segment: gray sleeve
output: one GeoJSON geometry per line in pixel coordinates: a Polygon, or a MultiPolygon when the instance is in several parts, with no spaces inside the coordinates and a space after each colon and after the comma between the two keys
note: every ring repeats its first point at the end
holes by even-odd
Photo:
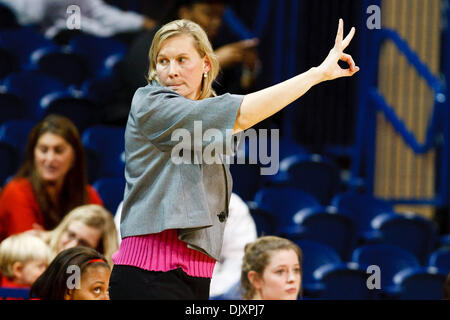
{"type": "Polygon", "coordinates": [[[145,136],[158,148],[162,151],[169,151],[175,146],[184,143],[183,148],[192,149],[203,149],[212,142],[225,146],[231,141],[231,136],[239,109],[242,102],[243,96],[227,94],[202,100],[190,100],[165,87],[154,87],[148,86],[146,90],[138,91],[134,97],[132,109],[140,131],[145,136]]]}

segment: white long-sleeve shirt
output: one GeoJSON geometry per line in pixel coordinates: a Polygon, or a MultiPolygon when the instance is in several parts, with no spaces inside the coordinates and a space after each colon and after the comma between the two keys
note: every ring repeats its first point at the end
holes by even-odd
{"type": "Polygon", "coordinates": [[[232,193],[229,205],[229,216],[225,226],[223,243],[220,260],[216,262],[210,286],[210,296],[212,297],[220,295],[227,292],[236,282],[240,281],[242,261],[244,254],[245,245],[256,240],[257,236],[256,225],[245,202],[236,194],[232,193]]]}
{"type": "Polygon", "coordinates": [[[134,12],[124,11],[105,3],[101,0],[0,0],[0,3],[7,5],[15,14],[19,23],[23,25],[30,24],[39,24],[44,30],[45,35],[50,38],[56,35],[61,30],[67,29],[67,19],[72,13],[67,13],[68,6],[75,5],[80,8],[80,13],[81,31],[98,36],[108,37],[121,32],[135,31],[142,28],[144,19],[142,15],[134,12]]]}

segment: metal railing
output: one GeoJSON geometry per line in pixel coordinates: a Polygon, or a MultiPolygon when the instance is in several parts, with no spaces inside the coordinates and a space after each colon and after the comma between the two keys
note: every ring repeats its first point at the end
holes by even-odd
{"type": "MultiPolygon", "coordinates": [[[[356,185],[361,185],[362,180],[366,190],[370,193],[374,193],[375,148],[377,112],[381,112],[403,141],[405,145],[417,155],[424,154],[433,149],[439,151],[440,159],[435,168],[438,179],[434,197],[428,198],[417,197],[408,199],[394,198],[389,199],[392,203],[401,204],[428,204],[440,206],[449,205],[449,167],[450,163],[449,154],[450,140],[449,127],[449,102],[447,98],[447,91],[446,84],[430,71],[428,67],[410,47],[408,43],[394,30],[384,28],[379,30],[366,30],[363,35],[363,45],[365,53],[363,63],[364,69],[361,74],[359,108],[356,138],[352,160],[352,182],[356,185]],[[393,106],[389,105],[377,86],[377,70],[380,60],[380,48],[387,42],[391,42],[424,81],[433,92],[434,99],[432,112],[427,127],[425,141],[421,143],[396,112],[393,106]]],[[[444,30],[446,39],[444,43],[445,48],[443,52],[446,63],[446,78],[449,79],[450,75],[448,61],[450,57],[448,32],[444,30]]]]}

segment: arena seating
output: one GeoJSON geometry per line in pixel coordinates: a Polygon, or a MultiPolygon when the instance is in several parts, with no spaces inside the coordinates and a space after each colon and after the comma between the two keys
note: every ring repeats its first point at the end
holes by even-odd
{"type": "Polygon", "coordinates": [[[285,232],[284,229],[294,225],[293,218],[296,212],[304,208],[319,205],[318,200],[313,196],[299,189],[284,187],[267,187],[259,190],[255,196],[254,201],[257,203],[258,207],[270,212],[275,219],[275,232],[279,234],[285,232]]]}
{"type": "MultiPolygon", "coordinates": [[[[233,191],[246,201],[257,228],[258,235],[277,235],[287,237],[299,245],[303,252],[303,292],[306,299],[441,299],[443,282],[450,269],[450,235],[439,236],[436,226],[429,220],[415,215],[401,214],[395,211],[393,204],[365,192],[359,192],[345,185],[341,178],[344,169],[334,159],[323,153],[310,151],[308,147],[286,137],[280,137],[279,146],[280,172],[273,176],[260,176],[261,163],[250,164],[249,142],[244,143],[244,164],[231,164],[230,169],[233,179],[233,191]],[[367,289],[367,268],[372,264],[381,268],[381,291],[367,289]]],[[[33,26],[19,28],[12,12],[0,4],[0,188],[15,174],[23,158],[28,134],[35,123],[46,115],[56,113],[69,117],[79,128],[86,155],[89,182],[98,191],[107,209],[114,215],[123,195],[125,185],[124,128],[102,124],[109,100],[120,85],[116,76],[117,66],[126,53],[127,47],[114,39],[82,35],[74,36],[65,47],[46,38],[33,26]]],[[[28,298],[28,291],[0,288],[0,297],[28,298]]],[[[238,282],[223,298],[238,298],[238,282]]],[[[267,141],[267,150],[272,150],[270,137],[267,141]]]]}
{"type": "Polygon", "coordinates": [[[86,152],[88,173],[89,181],[93,182],[101,178],[116,177],[124,178],[124,166],[125,162],[124,153],[124,137],[125,129],[120,127],[101,125],[97,125],[87,128],[82,135],[82,142],[86,152]]]}
{"type": "Polygon", "coordinates": [[[344,261],[349,258],[352,251],[356,243],[356,229],[352,220],[348,217],[338,212],[336,208],[331,206],[316,206],[306,208],[299,211],[293,216],[295,226],[287,232],[290,238],[297,239],[304,239],[313,240],[326,245],[334,249],[344,261]]]}
{"type": "Polygon", "coordinates": [[[93,186],[99,194],[103,201],[104,205],[111,213],[111,214],[115,215],[118,207],[123,198],[125,186],[125,181],[124,177],[110,177],[108,178],[101,178],[94,182],[93,186]]]}

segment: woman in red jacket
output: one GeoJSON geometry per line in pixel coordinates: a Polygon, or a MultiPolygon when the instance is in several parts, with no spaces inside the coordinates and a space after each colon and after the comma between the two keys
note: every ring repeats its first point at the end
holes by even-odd
{"type": "Polygon", "coordinates": [[[12,181],[7,184],[0,195],[0,241],[10,235],[32,229],[42,229],[49,230],[54,228],[62,219],[66,213],[78,206],[89,203],[102,205],[102,200],[93,188],[87,184],[87,178],[84,151],[78,130],[70,120],[64,117],[55,115],[49,115],[35,126],[30,134],[27,145],[24,163],[12,181]]]}

